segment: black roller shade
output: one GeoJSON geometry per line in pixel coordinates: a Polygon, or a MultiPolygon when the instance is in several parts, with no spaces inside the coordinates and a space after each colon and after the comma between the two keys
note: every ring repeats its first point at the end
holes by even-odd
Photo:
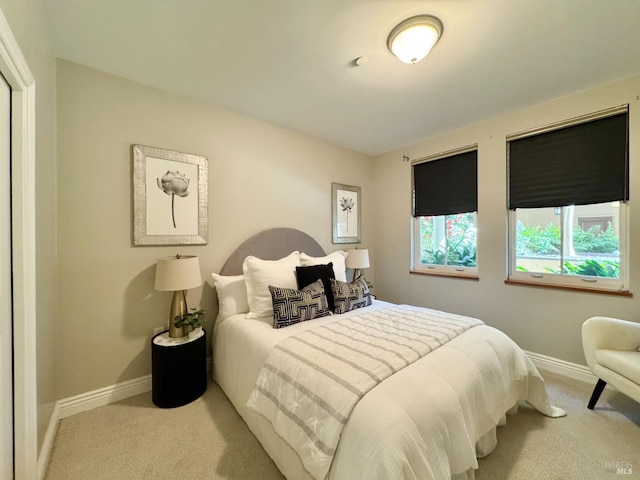
{"type": "Polygon", "coordinates": [[[628,112],[508,142],[509,209],[551,207],[592,204],[613,201],[625,201],[629,199],[628,162],[628,112]]]}
{"type": "Polygon", "coordinates": [[[477,211],[477,150],[471,151],[413,165],[414,197],[414,216],[433,216],[473,212],[477,211]]]}

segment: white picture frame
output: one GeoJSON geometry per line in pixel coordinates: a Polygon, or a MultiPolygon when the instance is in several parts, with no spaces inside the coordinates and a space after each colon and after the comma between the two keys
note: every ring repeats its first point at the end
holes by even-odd
{"type": "Polygon", "coordinates": [[[135,144],[132,147],[133,169],[133,242],[135,246],[154,245],[206,245],[208,240],[208,172],[207,157],[135,144]]]}
{"type": "Polygon", "coordinates": [[[357,186],[353,186],[337,183],[332,183],[331,195],[332,201],[332,217],[333,237],[332,241],[334,244],[361,243],[361,188],[357,186]]]}

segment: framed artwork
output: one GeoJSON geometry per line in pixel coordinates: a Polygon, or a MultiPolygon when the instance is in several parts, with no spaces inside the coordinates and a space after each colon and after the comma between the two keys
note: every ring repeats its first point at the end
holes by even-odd
{"type": "Polygon", "coordinates": [[[134,245],[207,245],[208,231],[208,169],[206,157],[139,145],[132,145],[133,169],[133,237],[134,245]]]}
{"type": "Polygon", "coordinates": [[[333,237],[333,243],[361,243],[361,188],[337,183],[332,183],[332,215],[333,237]]]}

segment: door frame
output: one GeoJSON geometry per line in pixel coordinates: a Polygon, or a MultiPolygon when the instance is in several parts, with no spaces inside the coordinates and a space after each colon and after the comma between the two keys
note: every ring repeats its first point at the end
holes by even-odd
{"type": "Polygon", "coordinates": [[[0,358],[0,478],[13,478],[14,470],[14,437],[13,432],[14,428],[13,405],[14,401],[13,376],[13,321],[12,267],[11,196],[11,88],[0,73],[0,358]]]}
{"type": "Polygon", "coordinates": [[[37,475],[38,442],[37,437],[37,383],[36,350],[36,220],[35,193],[35,80],[4,15],[0,9],[0,70],[11,87],[11,144],[12,225],[13,309],[14,415],[14,475],[16,480],[35,479],[37,475]]]}

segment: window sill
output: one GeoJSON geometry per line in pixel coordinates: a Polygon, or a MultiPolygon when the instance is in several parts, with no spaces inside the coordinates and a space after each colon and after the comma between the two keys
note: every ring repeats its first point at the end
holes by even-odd
{"type": "Polygon", "coordinates": [[[592,288],[577,287],[573,286],[564,285],[544,284],[535,282],[507,279],[503,282],[507,285],[512,285],[545,288],[550,289],[565,290],[577,292],[609,295],[627,297],[633,297],[633,294],[629,291],[611,290],[592,288]]]}
{"type": "Polygon", "coordinates": [[[432,276],[449,278],[453,278],[465,280],[479,281],[479,276],[475,275],[462,275],[450,273],[442,272],[431,272],[411,270],[408,272],[411,274],[428,276],[432,276]]]}

